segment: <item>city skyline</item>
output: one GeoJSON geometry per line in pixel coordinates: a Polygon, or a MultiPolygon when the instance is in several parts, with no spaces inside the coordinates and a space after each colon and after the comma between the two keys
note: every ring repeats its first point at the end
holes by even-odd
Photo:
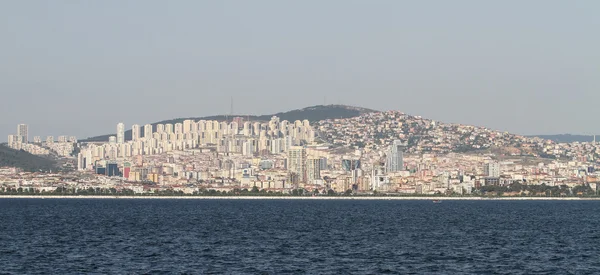
{"type": "Polygon", "coordinates": [[[1,273],[224,273],[371,273],[593,273],[599,215],[596,211],[600,197],[600,129],[600,51],[600,0],[527,0],[481,1],[319,0],[217,0],[38,1],[0,0],[0,92],[0,204],[3,247],[1,273]]]}
{"type": "MultiPolygon", "coordinates": [[[[152,125],[156,125],[159,127],[163,127],[167,126],[174,127],[175,123],[169,124],[160,123],[169,119],[164,119],[144,124],[135,122],[130,124],[121,121],[129,121],[129,118],[115,123],[117,126],[116,131],[114,125],[109,129],[104,132],[86,136],[77,136],[78,139],[85,139],[105,135],[114,136],[118,143],[123,143],[125,140],[125,132],[132,131],[132,138],[135,132],[138,136],[138,139],[146,134],[151,133],[152,129],[152,125]],[[123,136],[122,135],[123,140],[121,142],[119,136],[120,130],[122,130],[123,136]],[[119,128],[122,123],[124,128],[119,128]]],[[[71,133],[54,133],[53,131],[47,132],[42,132],[38,129],[34,128],[33,134],[27,134],[32,137],[35,136],[41,137],[52,136],[75,136],[71,133]]],[[[538,136],[537,134],[527,135],[496,129],[482,125],[475,125],[456,123],[450,123],[459,125],[481,127],[503,132],[508,132],[512,134],[523,136],[538,136]]],[[[547,136],[557,135],[582,135],[591,137],[595,140],[596,135],[593,131],[589,133],[580,134],[568,133],[564,133],[546,134],[547,136]]],[[[232,115],[224,114],[222,116],[240,117],[244,119],[246,115],[260,115],[264,116],[266,114],[236,114],[232,115]]],[[[20,123],[16,127],[26,126],[26,134],[29,130],[30,124],[20,123]]],[[[377,113],[383,113],[391,111],[396,112],[398,110],[389,110],[387,111],[373,110],[377,113]]],[[[7,129],[8,136],[14,135],[11,131],[7,129]]],[[[0,143],[10,141],[7,139],[3,141],[0,137],[0,143]]],[[[355,106],[343,105],[341,106],[356,107],[362,108],[363,107],[355,106]]],[[[172,132],[175,130],[173,129],[163,129],[172,132]]],[[[17,134],[14,136],[18,136],[19,129],[17,129],[17,134]]],[[[441,123],[449,123],[442,120],[441,123]]],[[[197,120],[197,118],[186,118],[189,119],[193,119],[197,120]]],[[[209,114],[204,117],[211,117],[209,114]]],[[[543,137],[545,134],[538,134],[543,137]]],[[[330,106],[335,106],[335,104],[330,104],[330,106]]],[[[287,110],[291,112],[295,110],[287,110]]],[[[311,108],[312,106],[303,109],[311,108]]],[[[431,118],[423,117],[427,119],[431,118]]]]}
{"type": "Polygon", "coordinates": [[[286,120],[274,115],[267,121],[250,121],[236,116],[229,122],[206,119],[188,119],[157,125],[130,125],[137,133],[125,138],[126,124],[116,123],[116,134],[109,136],[107,141],[80,142],[73,136],[46,137],[34,136],[32,142],[27,141],[29,126],[24,124],[17,125],[17,134],[8,136],[10,141],[4,155],[15,154],[0,168],[0,182],[4,186],[1,192],[13,194],[31,193],[110,194],[184,194],[197,195],[232,194],[327,195],[374,194],[378,193],[477,196],[489,194],[516,196],[577,196],[598,195],[600,190],[600,145],[595,139],[590,142],[557,143],[537,137],[523,137],[479,127],[443,123],[394,111],[382,112],[366,112],[354,117],[324,119],[313,124],[308,120],[286,120]],[[15,155],[16,149],[57,161],[53,167],[47,162],[31,165],[25,163],[27,155],[15,155]],[[58,183],[49,169],[58,169],[65,178],[58,183]],[[24,177],[28,181],[14,181],[15,177],[24,177]],[[67,192],[63,184],[73,186],[67,192]]]}
{"type": "MultiPolygon", "coordinates": [[[[397,194],[433,194],[479,195],[489,192],[507,193],[511,196],[534,196],[540,192],[549,196],[573,196],[598,194],[600,174],[597,168],[600,146],[596,141],[584,143],[559,144],[536,138],[522,138],[481,128],[476,129],[468,126],[450,126],[432,121],[427,122],[398,112],[366,113],[357,118],[333,119],[311,125],[309,121],[286,121],[275,116],[268,122],[253,122],[234,119],[231,123],[212,120],[187,120],[173,124],[146,125],[144,137],[123,141],[124,124],[115,125],[120,138],[113,134],[107,142],[78,143],[75,137],[59,136],[56,143],[51,135],[43,142],[41,137],[35,136],[32,143],[24,142],[28,125],[17,125],[18,135],[10,135],[12,149],[21,149],[36,155],[54,156],[64,161],[62,173],[73,176],[63,183],[74,186],[70,194],[115,194],[119,192],[130,194],[166,194],[176,191],[180,194],[213,194],[219,190],[233,194],[237,192],[276,192],[282,195],[314,194],[327,195],[378,192],[391,192],[397,194]],[[424,130],[443,134],[436,136],[417,134],[418,139],[408,138],[407,143],[395,138],[407,136],[398,132],[407,127],[420,134],[424,130]],[[331,141],[330,145],[317,140],[313,127],[320,129],[319,137],[331,141]],[[387,129],[385,136],[370,133],[378,129],[387,129]],[[477,149],[494,149],[490,151],[477,150],[464,154],[463,150],[468,148],[477,149]],[[112,188],[90,187],[111,182],[112,188]],[[448,127],[456,127],[457,132],[444,134],[448,127]],[[505,147],[498,151],[489,146],[505,147]],[[461,152],[448,151],[453,146],[461,152]]],[[[0,169],[5,193],[65,192],[56,181],[44,182],[42,178],[52,179],[56,174],[43,174],[41,178],[29,169],[26,174],[20,174],[22,168],[8,166],[0,169]],[[31,180],[23,182],[11,180],[24,175],[31,180]],[[22,189],[21,183],[29,187],[22,189]]]]}
{"type": "Polygon", "coordinates": [[[382,110],[396,110],[445,122],[482,126],[518,134],[595,134],[595,119],[600,114],[594,103],[600,100],[598,72],[600,39],[593,35],[600,20],[596,15],[600,2],[579,0],[577,4],[543,1],[483,3],[475,1],[436,2],[432,3],[388,1],[370,3],[346,1],[282,3],[272,1],[242,2],[181,2],[165,4],[161,1],[77,3],[57,2],[52,5],[42,2],[11,1],[0,4],[0,16],[6,19],[0,30],[7,43],[0,44],[0,57],[3,61],[0,89],[7,92],[0,106],[7,113],[21,115],[0,117],[0,136],[5,139],[14,124],[29,124],[33,135],[71,135],[86,137],[111,132],[115,123],[121,121],[127,125],[151,123],[169,118],[229,114],[231,97],[235,100],[235,113],[244,114],[272,113],[326,103],[344,104],[382,110]]]}

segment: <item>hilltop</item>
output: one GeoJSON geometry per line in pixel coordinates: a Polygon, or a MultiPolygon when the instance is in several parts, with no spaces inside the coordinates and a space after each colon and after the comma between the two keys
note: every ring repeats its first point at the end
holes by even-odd
{"type": "Polygon", "coordinates": [[[404,143],[406,147],[405,152],[412,153],[461,153],[473,151],[483,151],[511,155],[540,157],[560,157],[564,154],[554,153],[554,146],[547,141],[537,137],[526,137],[476,126],[457,124],[450,124],[423,118],[419,116],[413,116],[396,111],[386,111],[388,112],[371,113],[352,118],[323,120],[318,122],[319,134],[320,138],[337,147],[364,148],[375,150],[387,147],[394,140],[399,140],[404,143]]]}
{"type": "MultiPolygon", "coordinates": [[[[242,117],[254,121],[269,121],[271,117],[276,116],[283,120],[293,121],[300,120],[308,120],[312,123],[323,120],[331,119],[350,118],[359,116],[366,113],[378,112],[371,109],[344,105],[319,105],[293,110],[285,112],[281,112],[273,114],[259,115],[218,115],[202,117],[179,118],[160,121],[151,124],[156,131],[156,124],[170,124],[181,123],[185,120],[192,120],[196,121],[201,120],[231,121],[233,117],[242,117]]],[[[91,142],[108,141],[109,137],[116,134],[108,134],[85,139],[80,142],[91,142]]],[[[125,133],[125,140],[131,140],[131,130],[127,130],[125,133]]]]}
{"type": "MultiPolygon", "coordinates": [[[[531,137],[538,137],[544,139],[551,140],[558,143],[562,143],[583,142],[591,142],[595,139],[593,135],[582,135],[562,134],[558,134],[556,135],[538,135],[528,136],[531,137]]],[[[599,135],[596,140],[600,139],[599,135]]]]}
{"type": "Polygon", "coordinates": [[[41,170],[43,171],[47,171],[55,169],[56,163],[52,160],[31,154],[22,150],[15,150],[8,147],[4,144],[0,144],[0,167],[15,167],[23,169],[24,171],[33,172],[41,170]]]}
{"type": "MultiPolygon", "coordinates": [[[[157,124],[180,123],[187,119],[196,121],[203,120],[231,121],[233,117],[241,116],[252,121],[269,121],[273,115],[289,121],[308,119],[317,128],[318,139],[338,148],[365,148],[369,150],[377,150],[387,147],[394,140],[401,140],[406,146],[405,153],[460,153],[475,151],[493,153],[500,155],[540,157],[547,158],[570,158],[577,154],[577,148],[562,148],[558,150],[555,146],[556,142],[570,142],[578,140],[592,141],[593,137],[565,135],[551,136],[523,136],[477,126],[447,123],[410,115],[397,111],[389,111],[381,112],[369,109],[340,105],[319,105],[291,111],[257,116],[246,116],[240,115],[228,116],[224,115],[192,118],[179,118],[152,123],[154,129],[157,124]]],[[[88,139],[83,141],[107,141],[110,135],[106,135],[88,139]]],[[[131,137],[131,131],[127,131],[124,136],[128,141],[131,137]]],[[[600,157],[600,152],[594,152],[590,157],[600,157]]]]}

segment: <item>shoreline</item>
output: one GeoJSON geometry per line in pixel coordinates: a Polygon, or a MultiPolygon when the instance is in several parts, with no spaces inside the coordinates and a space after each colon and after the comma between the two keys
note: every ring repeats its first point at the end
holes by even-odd
{"type": "Polygon", "coordinates": [[[0,199],[158,199],[189,200],[432,200],[437,200],[441,201],[445,200],[460,201],[478,201],[501,200],[517,201],[526,200],[550,200],[573,201],[589,201],[600,200],[600,198],[566,197],[496,197],[492,198],[480,197],[418,197],[412,196],[400,197],[364,197],[360,196],[350,197],[338,197],[320,196],[314,197],[272,196],[274,197],[266,196],[100,196],[88,195],[76,196],[44,195],[0,195],[0,199]]]}

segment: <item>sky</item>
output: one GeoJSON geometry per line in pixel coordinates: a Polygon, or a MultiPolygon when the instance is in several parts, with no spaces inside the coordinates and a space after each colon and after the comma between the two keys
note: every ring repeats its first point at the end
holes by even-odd
{"type": "Polygon", "coordinates": [[[439,121],[474,125],[521,134],[600,134],[600,1],[505,0],[501,1],[364,0],[240,1],[163,1],[141,0],[72,1],[9,0],[0,2],[0,141],[6,141],[9,134],[14,134],[18,123],[29,124],[30,136],[74,135],[80,138],[116,132],[116,123],[124,122],[126,127],[180,117],[196,117],[229,113],[232,96],[235,114],[267,114],[322,104],[344,104],[382,110],[395,110],[439,121]]]}

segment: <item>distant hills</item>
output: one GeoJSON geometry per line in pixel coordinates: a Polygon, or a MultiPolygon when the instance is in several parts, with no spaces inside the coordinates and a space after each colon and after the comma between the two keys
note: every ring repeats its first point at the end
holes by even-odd
{"type": "Polygon", "coordinates": [[[31,154],[22,150],[15,150],[8,147],[4,144],[0,144],[0,167],[4,167],[4,166],[21,168],[25,171],[32,172],[41,171],[48,171],[56,169],[56,163],[52,160],[31,154]]]}
{"type": "MultiPolygon", "coordinates": [[[[283,120],[287,120],[292,122],[296,120],[308,120],[312,123],[323,120],[341,118],[350,118],[359,116],[365,113],[379,112],[371,109],[344,105],[318,105],[310,107],[272,114],[258,115],[217,115],[201,117],[175,118],[151,123],[155,132],[157,124],[170,124],[181,123],[185,120],[189,119],[194,121],[203,120],[230,121],[235,117],[241,117],[254,121],[269,121],[271,117],[276,116],[283,120]]],[[[593,135],[581,135],[559,134],[557,135],[531,135],[526,137],[537,137],[554,141],[559,143],[582,142],[590,142],[594,139],[593,135]]],[[[107,142],[110,136],[114,136],[117,134],[105,134],[107,135],[96,136],[81,140],[81,142],[107,142]]],[[[125,140],[131,140],[131,130],[125,131],[125,140]]],[[[126,126],[130,128],[131,124],[126,126]]]]}
{"type": "MultiPolygon", "coordinates": [[[[318,105],[300,109],[264,115],[231,115],[233,116],[220,115],[201,117],[179,118],[166,120],[152,123],[153,129],[156,130],[156,124],[171,124],[180,123],[188,119],[196,121],[203,120],[231,121],[233,117],[242,117],[245,119],[249,119],[252,121],[269,121],[271,117],[276,116],[283,120],[287,120],[292,122],[296,120],[309,120],[311,123],[322,120],[338,118],[350,118],[358,116],[365,113],[378,112],[375,110],[365,108],[342,105],[318,105]]],[[[109,137],[116,134],[108,134],[81,140],[81,142],[95,142],[108,141],[109,137]]],[[[127,130],[125,133],[125,140],[131,140],[131,130],[127,130]]],[[[126,127],[130,128],[131,124],[126,127]]]]}
{"type": "MultiPolygon", "coordinates": [[[[595,139],[593,135],[579,135],[563,134],[560,134],[556,135],[533,135],[528,137],[537,137],[554,141],[560,143],[582,142],[591,142],[595,139]]],[[[600,135],[596,137],[598,138],[596,139],[600,139],[600,135]]]]}

